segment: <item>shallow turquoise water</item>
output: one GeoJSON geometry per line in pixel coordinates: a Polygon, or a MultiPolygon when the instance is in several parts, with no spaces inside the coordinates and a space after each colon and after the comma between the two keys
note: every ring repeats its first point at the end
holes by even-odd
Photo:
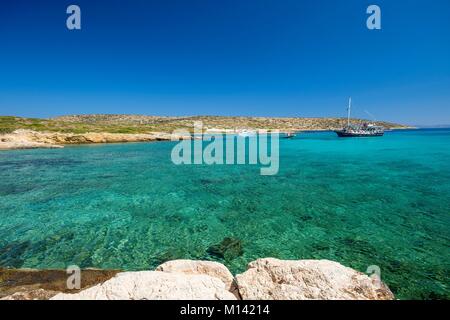
{"type": "Polygon", "coordinates": [[[450,298],[448,274],[450,270],[450,130],[419,130],[387,133],[383,138],[339,139],[329,132],[301,134],[292,140],[280,140],[280,173],[275,176],[260,176],[258,166],[245,165],[221,166],[174,166],[170,160],[170,151],[174,144],[169,142],[82,146],[51,150],[28,150],[0,152],[0,267],[64,268],[72,263],[85,267],[116,268],[130,270],[152,269],[165,260],[178,258],[219,259],[206,252],[210,246],[219,243],[227,236],[242,240],[243,255],[224,262],[234,273],[244,271],[247,263],[257,258],[270,256],[285,259],[331,259],[364,272],[369,265],[379,265],[383,279],[399,298],[450,298]]]}

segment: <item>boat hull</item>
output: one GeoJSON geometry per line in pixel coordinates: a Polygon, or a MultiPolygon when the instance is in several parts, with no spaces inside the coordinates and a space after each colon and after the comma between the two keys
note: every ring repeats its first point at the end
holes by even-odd
{"type": "Polygon", "coordinates": [[[346,138],[347,137],[379,137],[384,135],[384,132],[370,133],[355,133],[340,131],[335,131],[339,138],[340,137],[346,138]]]}

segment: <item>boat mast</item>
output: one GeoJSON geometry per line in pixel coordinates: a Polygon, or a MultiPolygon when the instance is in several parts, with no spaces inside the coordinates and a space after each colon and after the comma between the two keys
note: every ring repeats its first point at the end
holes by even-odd
{"type": "Polygon", "coordinates": [[[351,98],[350,96],[349,101],[348,107],[347,109],[348,113],[347,120],[347,126],[350,126],[350,121],[351,105],[351,98]]]}

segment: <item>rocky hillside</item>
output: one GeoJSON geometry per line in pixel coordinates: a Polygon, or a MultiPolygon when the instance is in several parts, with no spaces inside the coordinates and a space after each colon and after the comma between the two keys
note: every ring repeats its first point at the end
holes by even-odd
{"type": "MultiPolygon", "coordinates": [[[[185,129],[192,131],[194,121],[202,121],[205,130],[210,129],[278,129],[282,131],[299,130],[330,130],[340,128],[346,123],[346,119],[342,118],[280,118],[258,117],[233,117],[211,116],[166,117],[135,115],[73,115],[47,119],[25,118],[9,116],[0,116],[0,133],[8,133],[18,129],[28,129],[36,131],[43,131],[67,133],[81,133],[92,132],[115,133],[138,133],[161,132],[169,133],[176,129],[185,129]]],[[[407,128],[406,126],[398,124],[386,122],[378,122],[376,123],[390,129],[395,128],[407,128]]],[[[366,120],[360,119],[353,119],[352,122],[361,122],[366,120]]]]}

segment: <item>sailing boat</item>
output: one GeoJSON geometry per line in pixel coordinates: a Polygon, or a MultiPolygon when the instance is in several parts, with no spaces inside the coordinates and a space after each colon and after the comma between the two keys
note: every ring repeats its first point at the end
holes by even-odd
{"type": "Polygon", "coordinates": [[[297,136],[296,135],[294,132],[287,132],[282,138],[289,139],[291,139],[297,136]]]}
{"type": "Polygon", "coordinates": [[[357,124],[351,124],[350,119],[352,100],[350,96],[349,103],[347,109],[347,124],[344,128],[339,130],[335,130],[335,133],[340,137],[365,137],[384,136],[384,127],[369,123],[357,124]]]}

